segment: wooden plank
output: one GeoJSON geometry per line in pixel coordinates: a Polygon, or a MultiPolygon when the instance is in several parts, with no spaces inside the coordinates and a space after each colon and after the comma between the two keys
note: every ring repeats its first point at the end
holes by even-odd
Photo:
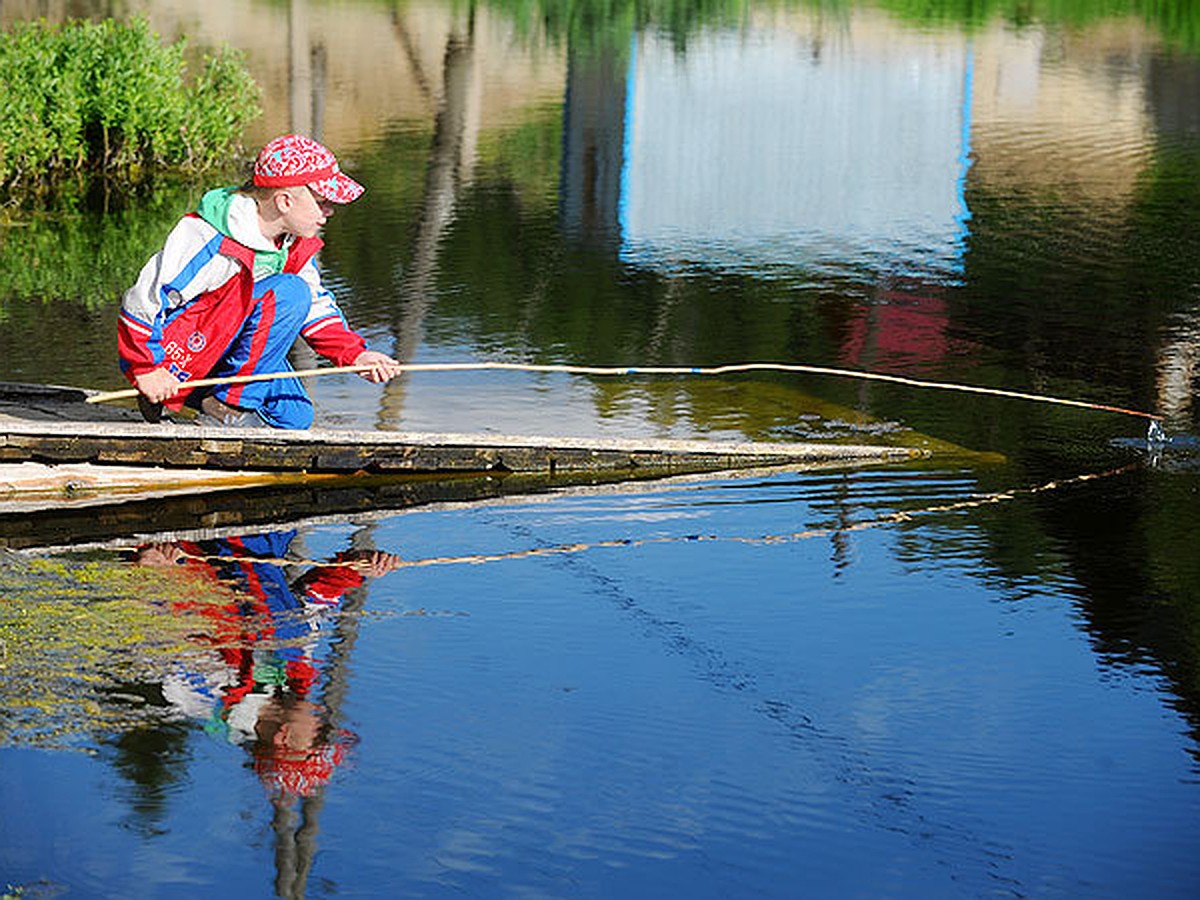
{"type": "Polygon", "coordinates": [[[8,515],[60,505],[82,506],[97,503],[109,503],[129,498],[144,499],[179,494],[191,494],[244,488],[281,487],[303,481],[328,480],[338,476],[301,473],[199,469],[171,469],[147,466],[98,465],[90,463],[51,464],[27,461],[16,463],[0,463],[0,515],[8,515]]]}
{"type": "Polygon", "coordinates": [[[587,472],[652,469],[667,472],[707,471],[821,460],[898,460],[923,455],[921,451],[905,448],[824,443],[772,443],[652,439],[599,439],[574,437],[415,433],[314,429],[298,432],[259,428],[226,429],[191,425],[99,422],[52,423],[8,419],[0,423],[0,462],[87,463],[278,472],[343,473],[357,472],[422,473],[498,471],[532,473],[587,472]]]}
{"type": "MultiPolygon", "coordinates": [[[[187,470],[138,469],[175,479],[107,490],[94,483],[57,484],[42,482],[48,491],[4,494],[4,484],[14,488],[16,464],[0,464],[0,550],[54,545],[73,546],[81,542],[112,539],[125,535],[226,526],[278,527],[280,523],[315,514],[360,515],[367,511],[395,510],[433,501],[477,499],[510,491],[539,490],[551,485],[536,477],[486,475],[467,478],[435,478],[419,476],[313,475],[286,473],[259,473],[260,480],[253,480],[253,473],[197,473],[191,482],[177,478],[187,470]]],[[[78,479],[79,472],[63,472],[70,479],[78,479]]],[[[33,470],[28,471],[28,486],[32,487],[33,470]]],[[[55,466],[40,468],[63,470],[70,467],[55,466]]]]}

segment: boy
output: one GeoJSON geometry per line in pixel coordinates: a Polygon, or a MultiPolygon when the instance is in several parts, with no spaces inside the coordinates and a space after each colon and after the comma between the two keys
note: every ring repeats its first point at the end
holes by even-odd
{"type": "Polygon", "coordinates": [[[228,424],[259,424],[298,429],[308,428],[314,419],[312,402],[296,377],[222,386],[188,397],[187,381],[200,378],[292,371],[286,355],[298,335],[336,365],[370,366],[361,376],[379,384],[396,374],[396,359],[366,348],[364,339],[350,328],[331,294],[323,286],[313,257],[324,243],[316,235],[338,204],[347,204],[362,194],[364,187],[340,171],[334,155],[319,142],[291,133],[271,140],[258,154],[251,181],[240,188],[219,188],[204,195],[196,212],[182,218],[124,296],[117,330],[121,369],[139,391],[143,413],[150,419],[157,404],[177,411],[185,402],[200,409],[202,419],[228,424]]]}

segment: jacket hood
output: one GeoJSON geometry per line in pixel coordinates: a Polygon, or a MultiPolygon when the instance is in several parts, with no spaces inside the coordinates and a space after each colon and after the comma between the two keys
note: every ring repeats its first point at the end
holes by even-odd
{"type": "Polygon", "coordinates": [[[197,207],[197,214],[220,233],[255,251],[255,263],[254,268],[256,277],[282,271],[287,252],[286,245],[281,249],[261,233],[258,223],[258,208],[254,199],[242,193],[235,187],[225,187],[211,190],[204,194],[197,207]]]}

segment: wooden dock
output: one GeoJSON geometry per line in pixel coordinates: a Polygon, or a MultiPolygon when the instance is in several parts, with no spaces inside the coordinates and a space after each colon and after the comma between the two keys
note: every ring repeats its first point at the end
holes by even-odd
{"type": "Polygon", "coordinates": [[[217,428],[175,423],[35,421],[0,416],[0,516],[50,508],[252,488],[279,490],[295,485],[325,484],[346,478],[385,480],[520,476],[524,479],[615,480],[793,465],[892,462],[920,456],[920,451],[884,446],[645,439],[603,439],[335,430],[284,431],[266,428],[217,428]]]}
{"type": "Polygon", "coordinates": [[[63,543],[155,530],[218,525],[265,525],[312,514],[357,514],[445,500],[461,501],[587,485],[739,470],[857,466],[903,461],[926,454],[917,450],[884,446],[643,439],[602,439],[322,430],[286,431],[264,428],[217,428],[178,423],[39,421],[0,416],[0,549],[63,543]]]}
{"type": "Polygon", "coordinates": [[[7,419],[0,421],[0,463],[84,464],[219,471],[242,470],[319,474],[434,474],[501,472],[548,474],[654,469],[665,473],[696,472],[816,461],[863,460],[885,461],[912,458],[920,453],[907,448],[819,443],[773,443],[654,439],[601,439],[574,437],[537,437],[479,434],[447,434],[315,429],[288,431],[266,428],[217,428],[174,423],[154,425],[137,422],[42,422],[7,419]]]}

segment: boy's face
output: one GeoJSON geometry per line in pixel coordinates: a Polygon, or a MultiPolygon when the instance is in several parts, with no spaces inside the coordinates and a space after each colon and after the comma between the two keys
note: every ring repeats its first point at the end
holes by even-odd
{"type": "Polygon", "coordinates": [[[282,223],[287,231],[300,237],[314,237],[333,213],[334,204],[320,196],[306,186],[282,188],[276,195],[276,202],[282,215],[282,223]]]}

